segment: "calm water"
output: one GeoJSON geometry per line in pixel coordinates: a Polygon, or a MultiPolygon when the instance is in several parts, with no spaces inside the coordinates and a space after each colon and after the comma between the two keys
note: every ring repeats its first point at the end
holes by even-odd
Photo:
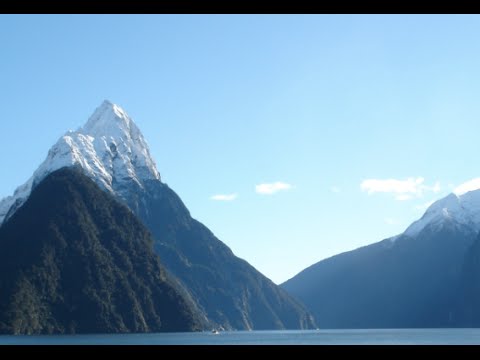
{"type": "Polygon", "coordinates": [[[294,344],[480,344],[480,329],[370,329],[366,330],[328,330],[306,331],[246,331],[224,332],[213,334],[208,332],[202,333],[180,333],[107,335],[101,334],[93,335],[53,336],[0,336],[0,344],[43,344],[47,345],[54,344],[83,344],[148,345],[165,345],[218,344],[222,345],[231,344],[274,345],[279,344],[283,345],[294,344]]]}

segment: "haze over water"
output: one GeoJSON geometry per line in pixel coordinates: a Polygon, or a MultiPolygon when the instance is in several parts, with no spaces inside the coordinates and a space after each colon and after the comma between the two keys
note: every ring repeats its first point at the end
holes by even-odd
{"type": "Polygon", "coordinates": [[[467,345],[480,344],[480,329],[351,329],[347,330],[279,331],[245,331],[223,332],[215,334],[209,332],[195,333],[130,334],[111,335],[107,334],[60,336],[0,336],[0,344],[7,345],[294,345],[388,345],[439,345],[443,344],[454,345],[467,345]]]}

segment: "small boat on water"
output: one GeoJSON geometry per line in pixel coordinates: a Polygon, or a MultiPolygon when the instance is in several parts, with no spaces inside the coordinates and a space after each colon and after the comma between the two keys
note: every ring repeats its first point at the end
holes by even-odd
{"type": "Polygon", "coordinates": [[[219,334],[219,331],[216,329],[212,329],[212,334],[219,334]]]}

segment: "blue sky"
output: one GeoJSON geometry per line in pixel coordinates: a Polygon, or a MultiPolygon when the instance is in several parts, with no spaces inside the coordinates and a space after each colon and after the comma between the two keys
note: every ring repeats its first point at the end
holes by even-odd
{"type": "Polygon", "coordinates": [[[432,16],[234,15],[124,15],[92,15],[14,16],[0,15],[0,96],[1,106],[0,137],[0,197],[6,196],[27,179],[46,156],[48,150],[66,130],[79,128],[105,98],[123,107],[142,129],[163,179],[180,195],[194,217],[206,224],[231,249],[276,282],[283,282],[304,268],[326,257],[398,234],[423,214],[425,204],[444,196],[464,182],[480,176],[478,165],[480,118],[480,18],[476,16],[432,16]]]}

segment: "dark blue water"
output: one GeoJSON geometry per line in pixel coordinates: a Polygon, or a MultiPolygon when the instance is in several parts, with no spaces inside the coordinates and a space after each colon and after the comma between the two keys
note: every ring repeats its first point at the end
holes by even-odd
{"type": "Polygon", "coordinates": [[[107,334],[56,336],[0,336],[0,344],[43,345],[59,344],[126,345],[192,345],[196,344],[205,345],[247,344],[260,345],[317,344],[446,344],[480,344],[480,329],[367,329],[365,330],[327,330],[305,331],[242,331],[213,333],[209,332],[199,333],[172,333],[150,334],[127,334],[111,335],[107,334]]]}

